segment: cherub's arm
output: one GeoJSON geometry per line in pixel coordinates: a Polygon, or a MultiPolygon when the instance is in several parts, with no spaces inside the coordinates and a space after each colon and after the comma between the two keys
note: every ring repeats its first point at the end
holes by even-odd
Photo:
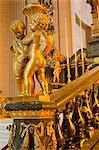
{"type": "Polygon", "coordinates": [[[10,46],[10,50],[14,53],[17,53],[22,54],[22,50],[20,48],[17,43],[14,43],[14,44],[10,46]]]}
{"type": "Polygon", "coordinates": [[[31,43],[33,39],[34,35],[35,34],[29,34],[25,36],[21,41],[21,42],[23,45],[27,45],[31,43]]]}
{"type": "Polygon", "coordinates": [[[13,50],[18,53],[21,54],[22,54],[22,50],[19,45],[19,41],[15,41],[13,45],[13,50]]]}
{"type": "Polygon", "coordinates": [[[12,46],[11,44],[10,49],[13,53],[16,53],[16,51],[13,47],[13,44],[12,46]]]}

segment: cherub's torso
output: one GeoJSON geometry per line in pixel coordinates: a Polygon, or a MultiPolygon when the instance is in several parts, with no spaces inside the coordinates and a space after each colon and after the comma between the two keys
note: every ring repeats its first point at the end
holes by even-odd
{"type": "Polygon", "coordinates": [[[41,66],[45,66],[46,62],[44,57],[42,53],[40,52],[40,48],[41,44],[40,46],[40,41],[42,33],[41,31],[37,31],[33,33],[33,39],[30,44],[29,47],[28,57],[31,59],[32,57],[33,64],[34,64],[39,67],[41,66]]]}

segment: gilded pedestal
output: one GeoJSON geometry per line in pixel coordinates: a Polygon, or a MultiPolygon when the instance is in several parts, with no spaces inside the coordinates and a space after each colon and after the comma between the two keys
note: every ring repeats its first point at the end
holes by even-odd
{"type": "Polygon", "coordinates": [[[49,101],[50,97],[48,96],[36,96],[34,97],[18,97],[12,98],[10,97],[1,99],[1,104],[2,110],[1,115],[3,115],[3,117],[8,117],[13,119],[13,125],[9,127],[10,133],[8,144],[9,148],[9,150],[13,149],[22,150],[30,150],[35,149],[42,150],[51,149],[51,147],[54,147],[55,150],[57,146],[57,141],[55,136],[54,123],[54,115],[56,108],[56,104],[53,102],[49,101]]]}

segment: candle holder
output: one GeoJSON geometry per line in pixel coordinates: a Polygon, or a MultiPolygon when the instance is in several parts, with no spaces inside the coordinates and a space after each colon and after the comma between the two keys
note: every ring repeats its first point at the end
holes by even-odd
{"type": "Polygon", "coordinates": [[[77,65],[78,67],[77,62],[75,62],[75,78],[79,77],[78,76],[78,71],[77,67],[77,65]]]}
{"type": "Polygon", "coordinates": [[[70,63],[68,63],[67,66],[67,73],[68,71],[67,75],[68,81],[66,82],[70,83],[71,82],[70,77],[71,79],[70,70],[70,63]]]}

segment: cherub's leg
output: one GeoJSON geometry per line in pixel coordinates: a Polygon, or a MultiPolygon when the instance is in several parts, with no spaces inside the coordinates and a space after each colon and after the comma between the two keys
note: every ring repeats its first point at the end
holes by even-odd
{"type": "Polygon", "coordinates": [[[57,82],[59,82],[59,75],[57,73],[57,82]]]}
{"type": "MultiPolygon", "coordinates": [[[[29,94],[30,96],[33,92],[34,94],[34,85],[35,87],[34,82],[34,75],[31,80],[30,78],[31,82],[30,80],[31,84],[31,85],[29,89],[29,94]]],[[[21,89],[22,93],[21,91],[22,94],[20,95],[25,95],[25,88],[24,83],[24,79],[21,79],[21,89]]]]}
{"type": "Polygon", "coordinates": [[[23,94],[21,82],[21,78],[18,76],[17,75],[16,80],[19,92],[19,95],[22,96],[23,94]]]}
{"type": "Polygon", "coordinates": [[[24,79],[22,77],[21,81],[21,85],[22,93],[24,96],[24,79]]]}
{"type": "Polygon", "coordinates": [[[32,77],[28,77],[28,80],[29,84],[27,88],[28,92],[29,93],[25,95],[33,96],[32,95],[32,94],[34,91],[34,79],[33,81],[32,77]]]}
{"type": "Polygon", "coordinates": [[[32,77],[30,77],[31,82],[30,80],[31,84],[31,85],[29,89],[29,95],[33,95],[35,86],[34,78],[34,74],[32,77]]]}
{"type": "Polygon", "coordinates": [[[48,95],[48,83],[45,77],[45,69],[44,68],[40,68],[36,73],[36,77],[40,84],[43,91],[43,95],[48,95]]]}
{"type": "Polygon", "coordinates": [[[56,75],[54,73],[54,78],[53,82],[57,81],[56,80],[56,75]]]}
{"type": "Polygon", "coordinates": [[[33,67],[33,63],[32,59],[30,60],[29,61],[26,65],[26,67],[25,67],[23,76],[24,78],[25,91],[25,95],[30,96],[31,96],[31,92],[33,88],[34,85],[32,77],[33,77],[35,67],[33,67]]]}

